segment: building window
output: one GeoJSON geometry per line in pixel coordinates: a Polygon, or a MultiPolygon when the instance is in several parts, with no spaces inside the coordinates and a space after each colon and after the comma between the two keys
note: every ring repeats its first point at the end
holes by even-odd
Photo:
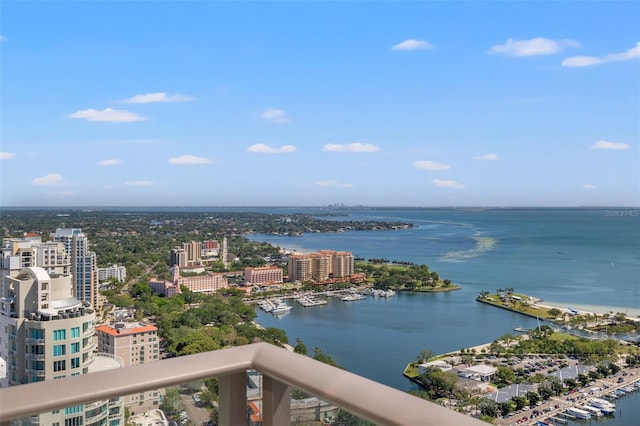
{"type": "Polygon", "coordinates": [[[71,334],[71,338],[79,338],[80,336],[80,329],[79,327],[75,327],[70,329],[71,334]]]}
{"type": "Polygon", "coordinates": [[[62,361],[54,361],[53,367],[54,365],[54,371],[62,371],[66,370],[66,361],[64,360],[60,360],[62,361]]]}
{"type": "Polygon", "coordinates": [[[80,352],[80,342],[73,342],[75,343],[71,343],[70,348],[71,346],[71,354],[80,352]]]}
{"type": "Polygon", "coordinates": [[[78,357],[76,358],[72,358],[71,361],[71,367],[72,369],[77,368],[79,368],[80,364],[80,358],[78,357]]]}
{"type": "Polygon", "coordinates": [[[83,405],[75,405],[77,406],[68,407],[64,409],[65,415],[76,414],[83,412],[83,405]]]}
{"type": "Polygon", "coordinates": [[[66,331],[65,329],[61,329],[59,330],[54,330],[53,335],[53,340],[56,341],[65,340],[66,338],[66,331]]]}
{"type": "Polygon", "coordinates": [[[62,344],[60,345],[54,345],[53,348],[53,355],[56,356],[62,356],[66,355],[66,345],[62,344]]]}
{"type": "Polygon", "coordinates": [[[82,416],[78,416],[76,417],[65,419],[65,426],[79,426],[83,425],[83,418],[82,416]]]}

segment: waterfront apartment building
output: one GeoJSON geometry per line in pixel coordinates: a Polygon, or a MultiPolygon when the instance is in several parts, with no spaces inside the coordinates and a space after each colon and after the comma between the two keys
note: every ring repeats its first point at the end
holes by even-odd
{"type": "MultiPolygon", "coordinates": [[[[13,386],[86,374],[96,370],[99,363],[92,369],[95,358],[94,326],[95,311],[74,296],[74,286],[71,274],[49,274],[43,267],[25,267],[14,277],[4,276],[0,285],[0,357],[6,361],[6,377],[0,379],[0,387],[13,386]]],[[[116,417],[118,400],[76,406],[39,414],[37,424],[103,425],[111,410],[113,426],[123,425],[124,410],[116,417]]]]}
{"type": "Polygon", "coordinates": [[[283,282],[283,272],[281,268],[276,266],[266,266],[264,267],[245,267],[244,272],[244,277],[246,285],[262,285],[279,284],[283,282]]]}
{"type": "Polygon", "coordinates": [[[26,234],[21,238],[6,238],[2,240],[2,244],[0,248],[0,268],[1,270],[0,279],[4,276],[15,276],[24,268],[37,266],[45,269],[48,273],[61,274],[66,274],[70,272],[70,258],[63,243],[43,242],[39,234],[26,234]]]}
{"type": "MultiPolygon", "coordinates": [[[[156,326],[140,322],[115,322],[117,323],[95,327],[98,344],[98,351],[109,354],[123,360],[125,366],[135,365],[158,361],[160,357],[158,330],[156,326]]],[[[129,409],[132,414],[139,414],[159,406],[164,391],[158,390],[152,390],[129,395],[124,398],[124,403],[129,409]]]]}
{"type": "Polygon", "coordinates": [[[74,296],[81,301],[87,301],[93,308],[98,308],[98,296],[97,285],[98,281],[96,256],[95,252],[89,250],[89,242],[87,237],[79,228],[58,228],[55,233],[51,233],[51,239],[55,242],[59,242],[63,243],[70,257],[71,265],[70,271],[73,276],[75,284],[75,289],[74,296]]]}
{"type": "Polygon", "coordinates": [[[302,281],[300,282],[308,281],[312,279],[312,258],[307,255],[294,255],[289,255],[287,267],[288,271],[288,276],[290,281],[302,281]]]}
{"type": "Polygon", "coordinates": [[[345,278],[354,274],[354,260],[351,252],[340,252],[333,250],[322,250],[315,253],[290,255],[288,261],[288,272],[290,281],[307,281],[312,280],[319,281],[323,281],[334,278],[345,278]]]}
{"type": "Polygon", "coordinates": [[[122,282],[126,280],[126,267],[121,265],[115,265],[111,265],[113,266],[102,268],[97,268],[98,280],[99,283],[109,280],[111,278],[115,278],[117,281],[122,282]]]}

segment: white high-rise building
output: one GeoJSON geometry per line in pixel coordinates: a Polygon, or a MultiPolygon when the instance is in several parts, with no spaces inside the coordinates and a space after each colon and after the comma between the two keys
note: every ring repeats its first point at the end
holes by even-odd
{"type": "Polygon", "coordinates": [[[56,232],[51,234],[51,239],[55,242],[60,242],[64,243],[66,249],[69,254],[71,265],[70,273],[73,275],[75,284],[74,296],[80,300],[88,302],[94,308],[98,308],[97,273],[97,269],[96,254],[89,250],[89,243],[88,239],[81,229],[73,228],[58,228],[56,232]]]}
{"type": "MultiPolygon", "coordinates": [[[[0,285],[0,357],[6,361],[6,376],[0,382],[0,386],[12,386],[85,374],[98,370],[120,366],[109,362],[93,364],[95,360],[95,311],[74,296],[74,286],[71,274],[50,274],[42,267],[28,267],[23,269],[14,277],[4,276],[0,285]]],[[[117,399],[55,410],[38,415],[37,424],[90,425],[110,424],[116,426],[123,424],[124,412],[121,399],[117,399]]]]}
{"type": "Polygon", "coordinates": [[[98,278],[98,282],[101,283],[111,278],[115,278],[116,280],[121,282],[125,281],[126,277],[126,267],[113,264],[112,266],[104,268],[97,268],[98,278]]]}

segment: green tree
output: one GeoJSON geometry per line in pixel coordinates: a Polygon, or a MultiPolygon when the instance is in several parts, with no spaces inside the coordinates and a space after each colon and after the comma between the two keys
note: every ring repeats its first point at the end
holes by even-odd
{"type": "Polygon", "coordinates": [[[434,352],[430,349],[422,349],[416,358],[417,363],[424,363],[426,362],[434,356],[434,352]]]}
{"type": "Polygon", "coordinates": [[[435,399],[443,397],[451,397],[458,379],[456,375],[448,372],[444,372],[436,367],[428,367],[425,372],[419,375],[419,381],[427,391],[431,399],[435,399]]]}
{"type": "Polygon", "coordinates": [[[307,355],[308,351],[306,346],[300,338],[297,338],[296,341],[296,345],[294,348],[294,352],[297,353],[304,355],[307,355]]]}

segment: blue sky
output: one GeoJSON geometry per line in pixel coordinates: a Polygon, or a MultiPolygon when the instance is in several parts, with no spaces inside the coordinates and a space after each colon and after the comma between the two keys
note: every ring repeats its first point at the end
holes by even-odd
{"type": "Polygon", "coordinates": [[[0,178],[1,206],[199,205],[230,206],[357,204],[384,206],[639,206],[640,197],[640,3],[636,2],[191,2],[3,2],[0,6],[0,178]]]}

